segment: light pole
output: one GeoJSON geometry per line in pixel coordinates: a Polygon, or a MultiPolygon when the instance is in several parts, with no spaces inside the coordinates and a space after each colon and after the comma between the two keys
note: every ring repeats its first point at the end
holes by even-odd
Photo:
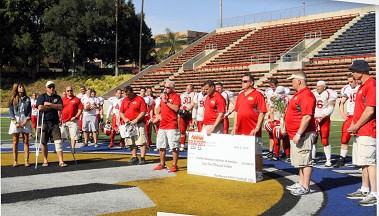
{"type": "Polygon", "coordinates": [[[141,12],[140,17],[140,24],[139,41],[139,72],[141,72],[142,62],[142,37],[143,21],[143,16],[144,18],[143,14],[144,0],[142,0],[141,12]]]}
{"type": "Polygon", "coordinates": [[[118,76],[119,75],[118,68],[118,10],[119,0],[115,0],[115,10],[116,8],[115,17],[116,26],[115,37],[115,76],[118,76]]]}
{"type": "Polygon", "coordinates": [[[221,29],[223,25],[222,22],[222,0],[220,0],[220,27],[221,29]]]}

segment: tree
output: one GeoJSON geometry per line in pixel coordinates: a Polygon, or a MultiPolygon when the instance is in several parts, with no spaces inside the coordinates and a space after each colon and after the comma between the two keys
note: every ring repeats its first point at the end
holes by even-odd
{"type": "Polygon", "coordinates": [[[158,38],[157,39],[157,43],[161,44],[162,47],[160,49],[157,53],[157,57],[161,60],[165,58],[174,54],[182,49],[181,41],[182,41],[188,38],[184,35],[180,35],[177,33],[172,32],[169,28],[165,29],[166,34],[158,38]]]}
{"type": "Polygon", "coordinates": [[[43,30],[43,26],[41,22],[41,17],[46,9],[56,1],[54,0],[4,0],[0,2],[0,23],[1,21],[0,30],[0,49],[2,58],[1,61],[1,66],[4,64],[9,64],[14,67],[17,71],[21,71],[26,67],[31,69],[31,74],[34,80],[35,71],[37,70],[42,58],[41,34],[43,30]]]}
{"type": "Polygon", "coordinates": [[[87,58],[93,59],[95,57],[106,58],[108,54],[107,51],[110,50],[114,26],[113,15],[114,5],[112,1],[106,0],[100,0],[96,1],[88,0],[64,0],[53,6],[47,10],[42,19],[46,27],[46,31],[42,36],[42,42],[44,49],[49,56],[54,58],[62,64],[64,70],[67,71],[72,65],[73,60],[76,62],[82,62],[87,60],[87,58]]]}

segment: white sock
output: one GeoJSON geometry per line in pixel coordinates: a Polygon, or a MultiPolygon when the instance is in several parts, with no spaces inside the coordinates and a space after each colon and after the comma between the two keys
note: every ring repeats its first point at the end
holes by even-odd
{"type": "Polygon", "coordinates": [[[361,189],[362,192],[370,192],[368,186],[367,188],[362,186],[361,189]]]}
{"type": "Polygon", "coordinates": [[[312,159],[315,159],[317,150],[317,144],[313,144],[312,147],[312,159]]]}
{"type": "Polygon", "coordinates": [[[340,153],[341,157],[345,157],[344,158],[347,156],[348,150],[344,150],[342,148],[340,153]]]}
{"type": "Polygon", "coordinates": [[[329,146],[324,146],[324,151],[327,161],[331,161],[331,145],[327,145],[329,146]]]}
{"type": "Polygon", "coordinates": [[[377,197],[377,192],[371,192],[371,196],[372,195],[375,197],[377,197]]]}

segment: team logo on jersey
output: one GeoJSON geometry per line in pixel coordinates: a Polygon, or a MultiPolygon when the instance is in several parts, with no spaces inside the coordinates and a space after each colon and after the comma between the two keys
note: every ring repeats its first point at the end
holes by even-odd
{"type": "Polygon", "coordinates": [[[363,93],[361,89],[359,92],[359,94],[362,94],[363,93]]]}
{"type": "Polygon", "coordinates": [[[215,104],[215,101],[211,100],[210,102],[211,104],[215,104]]]}
{"type": "Polygon", "coordinates": [[[71,100],[72,103],[75,103],[75,100],[71,100]]]}
{"type": "Polygon", "coordinates": [[[297,100],[297,96],[296,96],[292,98],[295,100],[297,100]]]}
{"type": "Polygon", "coordinates": [[[137,102],[135,101],[133,102],[131,103],[133,104],[137,104],[137,102]]]}
{"type": "Polygon", "coordinates": [[[168,99],[168,100],[171,104],[172,100],[172,99],[168,99]]]}
{"type": "Polygon", "coordinates": [[[57,103],[58,101],[59,100],[55,98],[53,101],[53,103],[57,103]]]}
{"type": "Polygon", "coordinates": [[[255,99],[252,97],[248,97],[247,99],[251,101],[251,100],[255,99]]]}

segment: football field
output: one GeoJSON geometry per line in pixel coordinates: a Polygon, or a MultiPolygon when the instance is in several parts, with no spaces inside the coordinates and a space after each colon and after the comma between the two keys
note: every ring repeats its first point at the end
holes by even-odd
{"type": "MultiPolygon", "coordinates": [[[[148,151],[147,165],[131,166],[126,162],[131,158],[130,151],[118,147],[111,149],[107,149],[108,141],[107,137],[102,135],[100,141],[100,147],[96,148],[91,145],[87,147],[76,149],[76,166],[70,151],[68,142],[64,142],[65,160],[70,166],[64,168],[58,167],[56,155],[53,153],[54,145],[49,145],[49,167],[23,167],[23,153],[19,154],[20,167],[12,167],[12,159],[10,137],[7,133],[9,122],[6,118],[1,118],[1,142],[2,206],[1,215],[155,215],[159,212],[194,215],[372,215],[376,215],[376,207],[359,207],[356,200],[345,199],[345,194],[354,191],[360,186],[361,176],[360,171],[349,165],[342,169],[327,168],[323,166],[323,152],[319,153],[320,163],[315,166],[311,186],[312,194],[300,197],[293,195],[284,188],[297,180],[297,171],[288,163],[281,161],[264,161],[264,181],[257,183],[250,183],[193,175],[187,174],[187,165],[186,152],[182,153],[179,162],[179,172],[170,174],[167,170],[157,171],[151,171],[159,162],[158,152],[148,151]]],[[[331,141],[335,153],[339,153],[339,146],[340,122],[334,122],[332,126],[331,141]]],[[[35,162],[35,145],[32,139],[30,157],[32,166],[35,162]]],[[[42,163],[42,155],[39,155],[39,163],[42,163]]],[[[167,165],[172,165],[169,157],[167,165]]],[[[21,151],[23,144],[19,144],[21,151]]]]}

